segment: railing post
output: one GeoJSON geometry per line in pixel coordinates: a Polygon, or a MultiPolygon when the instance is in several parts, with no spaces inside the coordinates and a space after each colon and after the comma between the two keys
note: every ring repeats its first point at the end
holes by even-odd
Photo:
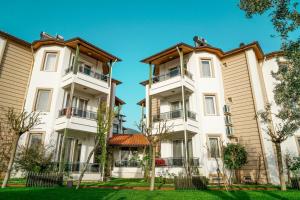
{"type": "Polygon", "coordinates": [[[184,77],[183,54],[182,49],[181,49],[177,47],[177,50],[179,54],[180,64],[181,81],[181,85],[182,101],[183,115],[184,131],[184,135],[185,153],[185,164],[186,174],[189,175],[190,175],[190,171],[188,159],[188,151],[187,136],[186,123],[187,119],[186,114],[185,96],[184,83],[183,85],[184,77]]]}

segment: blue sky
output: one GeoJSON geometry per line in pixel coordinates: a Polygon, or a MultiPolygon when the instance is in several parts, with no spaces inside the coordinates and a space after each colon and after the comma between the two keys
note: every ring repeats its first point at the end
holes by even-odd
{"type": "Polygon", "coordinates": [[[60,34],[66,39],[78,36],[96,45],[121,58],[122,62],[115,65],[113,75],[124,83],[118,87],[117,95],[127,103],[123,108],[123,112],[127,117],[127,126],[133,128],[140,117],[140,108],[135,104],[145,96],[144,88],[138,83],[148,78],[148,66],[139,62],[140,60],[179,42],[185,42],[189,44],[193,44],[192,40],[193,36],[198,35],[204,37],[210,44],[226,51],[238,47],[240,42],[248,43],[254,41],[259,41],[264,52],[278,50],[280,45],[280,39],[269,37],[273,32],[273,28],[267,16],[259,16],[252,19],[247,19],[242,11],[238,8],[236,0],[211,0],[207,1],[199,0],[173,0],[169,1],[159,0],[102,1],[98,0],[73,1],[53,0],[46,5],[46,1],[22,1],[10,0],[1,3],[2,7],[0,21],[0,29],[30,42],[39,38],[39,32],[45,31],[51,34],[60,34]]]}

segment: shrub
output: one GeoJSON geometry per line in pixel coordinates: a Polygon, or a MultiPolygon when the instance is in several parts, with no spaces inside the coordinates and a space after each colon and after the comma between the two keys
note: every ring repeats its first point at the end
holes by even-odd
{"type": "Polygon", "coordinates": [[[224,148],[224,164],[227,169],[231,170],[231,173],[230,178],[232,177],[232,173],[235,169],[237,181],[240,182],[240,178],[238,174],[237,175],[238,170],[242,168],[247,162],[247,152],[243,146],[239,144],[229,144],[225,147],[224,148]]]}
{"type": "Polygon", "coordinates": [[[42,145],[35,145],[27,148],[22,146],[16,156],[15,163],[15,169],[24,172],[30,172],[28,171],[35,172],[49,172],[53,170],[53,167],[52,162],[54,154],[53,150],[49,147],[45,147],[45,146],[41,144],[42,145]]]}

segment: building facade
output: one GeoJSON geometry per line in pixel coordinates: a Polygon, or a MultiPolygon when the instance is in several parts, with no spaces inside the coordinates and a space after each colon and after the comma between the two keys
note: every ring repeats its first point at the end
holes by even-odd
{"type": "MultiPolygon", "coordinates": [[[[6,122],[5,114],[7,113],[8,108],[12,108],[18,112],[22,110],[24,106],[26,92],[30,76],[33,59],[31,47],[30,43],[4,32],[0,31],[0,123],[4,126],[6,122]]],[[[4,127],[0,134],[0,178],[5,170],[6,170],[8,161],[9,162],[12,139],[12,134],[6,129],[4,127]]]]}
{"type": "MultiPolygon", "coordinates": [[[[28,147],[34,145],[41,143],[55,151],[55,162],[63,161],[70,172],[78,174],[90,152],[94,147],[94,138],[97,131],[97,112],[99,105],[103,103],[107,106],[114,108],[115,104],[119,105],[125,103],[121,100],[115,101],[115,96],[116,86],[122,82],[112,79],[111,74],[113,63],[120,61],[120,59],[80,38],[75,38],[68,40],[63,40],[61,36],[57,37],[52,37],[43,33],[41,40],[32,42],[32,48],[34,52],[34,61],[25,104],[24,109],[29,112],[35,111],[40,113],[40,124],[24,135],[20,140],[20,144],[28,147]]],[[[99,166],[98,157],[93,155],[88,169],[89,173],[84,177],[87,179],[95,179],[99,178],[99,166]],[[93,178],[88,176],[94,172],[93,178]]]]}
{"type": "MultiPolygon", "coordinates": [[[[274,54],[264,54],[257,42],[251,43],[246,45],[242,44],[238,48],[225,52],[209,45],[204,41],[195,39],[195,47],[182,43],[176,45],[142,60],[142,62],[148,64],[150,69],[149,80],[140,83],[145,87],[146,94],[145,103],[147,124],[155,129],[161,121],[165,121],[171,129],[172,135],[169,139],[161,142],[158,159],[162,159],[169,167],[168,171],[176,173],[184,173],[184,166],[189,166],[201,174],[209,177],[212,182],[217,175],[217,165],[221,163],[220,154],[222,146],[230,142],[237,142],[245,146],[248,153],[248,161],[241,171],[242,181],[257,181],[261,183],[269,183],[278,184],[279,182],[275,151],[269,137],[264,131],[267,126],[254,117],[257,112],[263,110],[266,103],[273,102],[273,93],[274,81],[271,76],[271,71],[276,69],[277,63],[274,54]]],[[[299,156],[299,131],[292,137],[283,144],[283,154],[288,152],[295,156],[299,156]]]]}

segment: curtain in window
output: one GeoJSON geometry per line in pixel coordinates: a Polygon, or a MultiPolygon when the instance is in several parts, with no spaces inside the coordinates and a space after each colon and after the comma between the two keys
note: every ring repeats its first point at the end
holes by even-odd
{"type": "Polygon", "coordinates": [[[182,152],[182,140],[177,140],[173,141],[173,157],[176,158],[181,158],[183,157],[182,152]]]}
{"type": "Polygon", "coordinates": [[[206,114],[213,115],[216,113],[215,108],[215,100],[214,96],[206,96],[205,98],[206,114]]]}
{"type": "Polygon", "coordinates": [[[55,71],[57,54],[55,53],[47,53],[46,55],[46,59],[44,67],[45,72],[46,71],[55,71]]]}
{"type": "Polygon", "coordinates": [[[209,138],[210,150],[210,157],[215,158],[215,157],[219,157],[219,149],[218,138],[209,138]]]}
{"type": "Polygon", "coordinates": [[[48,109],[49,99],[50,95],[50,91],[48,90],[39,90],[38,92],[36,105],[35,110],[40,111],[47,111],[48,109]]]}
{"type": "Polygon", "coordinates": [[[202,61],[202,77],[211,77],[212,76],[211,73],[210,61],[202,61]]]}

